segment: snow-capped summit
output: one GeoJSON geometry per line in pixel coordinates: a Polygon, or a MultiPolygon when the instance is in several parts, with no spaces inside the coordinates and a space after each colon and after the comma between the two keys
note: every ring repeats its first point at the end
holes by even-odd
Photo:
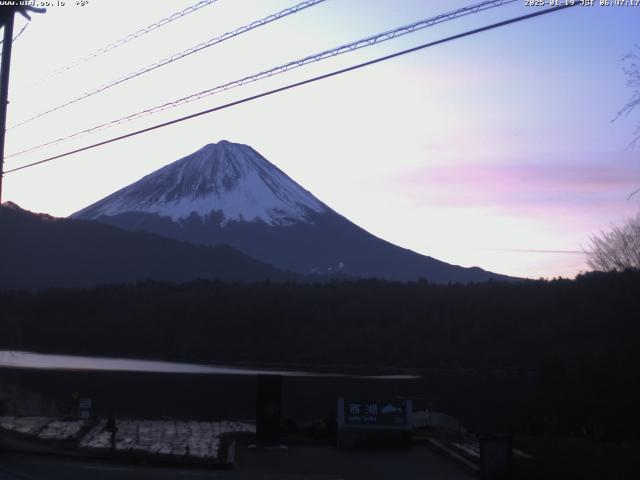
{"type": "Polygon", "coordinates": [[[194,214],[204,218],[215,214],[223,225],[230,221],[261,221],[269,225],[285,225],[308,220],[310,213],[323,213],[329,209],[325,205],[249,146],[223,140],[218,143],[208,144],[199,150],[152,173],[96,203],[76,213],[74,217],[90,219],[106,216],[113,216],[126,212],[143,212],[168,217],[175,221],[187,218],[194,214]]]}

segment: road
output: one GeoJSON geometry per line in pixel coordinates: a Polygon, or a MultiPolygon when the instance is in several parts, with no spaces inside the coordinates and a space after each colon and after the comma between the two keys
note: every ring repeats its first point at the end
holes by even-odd
{"type": "Polygon", "coordinates": [[[405,480],[421,479],[442,480],[468,480],[476,478],[425,447],[417,446],[408,451],[362,451],[356,452],[340,451],[330,447],[294,447],[287,451],[277,452],[255,452],[242,448],[239,453],[239,465],[233,470],[178,469],[174,468],[115,464],[48,456],[11,453],[0,453],[0,480],[150,480],[184,479],[189,480],[209,479],[222,480],[292,480],[296,479],[315,480],[380,480],[401,478],[405,480]]]}
{"type": "Polygon", "coordinates": [[[171,468],[121,465],[61,458],[57,457],[20,454],[0,454],[0,480],[109,480],[113,479],[126,480],[140,480],[155,479],[159,480],[180,479],[190,480],[209,479],[217,479],[224,480],[236,477],[231,472],[202,470],[182,470],[171,468]]]}

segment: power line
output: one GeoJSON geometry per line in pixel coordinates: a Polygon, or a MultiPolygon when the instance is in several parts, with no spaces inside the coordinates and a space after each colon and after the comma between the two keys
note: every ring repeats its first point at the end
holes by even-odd
{"type": "Polygon", "coordinates": [[[9,155],[5,158],[15,157],[83,135],[110,128],[114,126],[141,118],[148,115],[179,106],[188,103],[225,91],[277,75],[302,66],[380,43],[441,23],[472,14],[513,3],[519,0],[485,0],[485,1],[432,17],[380,33],[302,58],[243,78],[222,84],[206,90],[157,106],[132,114],[86,129],[44,143],[9,155]]]}
{"type": "Polygon", "coordinates": [[[55,70],[34,84],[39,84],[64,72],[71,70],[88,61],[132,41],[133,40],[153,31],[183,17],[199,10],[219,0],[203,0],[182,10],[174,13],[130,34],[125,36],[74,61],[69,64],[55,70]]]}
{"type": "Polygon", "coordinates": [[[24,32],[27,28],[29,26],[30,22],[26,22],[21,29],[16,35],[13,39],[12,42],[15,42],[24,32]]]}
{"type": "Polygon", "coordinates": [[[529,19],[579,5],[578,3],[568,4],[546,9],[503,21],[427,43],[355,65],[317,76],[281,87],[267,91],[225,104],[132,132],[90,145],[73,150],[14,168],[4,173],[11,173],[45,163],[77,153],[135,136],[201,116],[285,91],[372,65],[411,53],[448,42],[529,19]]]}
{"type": "Polygon", "coordinates": [[[185,50],[174,54],[166,58],[137,70],[85,93],[66,102],[57,106],[28,118],[10,127],[10,129],[17,128],[45,115],[54,112],[85,99],[132,79],[166,65],[170,64],[187,56],[247,32],[323,2],[327,0],[306,0],[303,2],[255,21],[219,36],[213,38],[207,41],[185,50]]]}
{"type": "MultiPolygon", "coordinates": [[[[21,36],[28,26],[30,22],[26,22],[28,23],[25,23],[19,32],[13,37],[12,42],[14,42],[21,36]]],[[[4,43],[4,40],[0,40],[0,45],[4,43]]]]}
{"type": "MultiPolygon", "coordinates": [[[[28,22],[24,24],[20,31],[13,37],[12,42],[13,43],[22,35],[29,25],[30,23],[28,20],[28,22]]],[[[0,40],[0,44],[1,46],[4,42],[4,40],[0,40]]],[[[4,53],[0,51],[0,59],[2,56],[3,54],[4,53]]]]}

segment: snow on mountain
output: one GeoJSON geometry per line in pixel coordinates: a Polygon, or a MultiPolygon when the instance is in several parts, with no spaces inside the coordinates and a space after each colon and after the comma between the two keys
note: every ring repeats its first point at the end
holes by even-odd
{"type": "Polygon", "coordinates": [[[232,143],[224,140],[216,144],[209,144],[197,151],[156,171],[73,215],[80,218],[97,218],[101,216],[113,216],[127,212],[138,212],[156,214],[171,218],[174,222],[189,217],[194,213],[204,218],[213,213],[222,213],[221,226],[231,221],[261,221],[269,225],[283,226],[298,222],[307,222],[310,214],[328,212],[329,208],[248,145],[232,143]]]}

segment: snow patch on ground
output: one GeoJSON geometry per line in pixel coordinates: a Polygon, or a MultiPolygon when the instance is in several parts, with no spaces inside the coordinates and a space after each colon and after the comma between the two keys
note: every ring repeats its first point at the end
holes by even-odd
{"type": "MultiPolygon", "coordinates": [[[[138,452],[147,454],[168,455],[214,460],[219,457],[221,444],[223,435],[233,433],[255,433],[255,425],[243,422],[229,421],[206,422],[188,421],[143,420],[125,420],[116,422],[115,450],[123,452],[138,452]]],[[[46,440],[77,440],[89,424],[83,420],[64,420],[47,417],[22,417],[6,416],[0,418],[0,429],[31,436],[46,440]]],[[[107,450],[111,449],[111,433],[105,430],[106,420],[102,420],[80,439],[79,446],[86,449],[107,450]]]]}
{"type": "Polygon", "coordinates": [[[480,458],[480,445],[476,442],[470,443],[466,443],[452,442],[452,445],[456,447],[461,451],[465,452],[469,456],[473,458],[480,458]]]}
{"type": "Polygon", "coordinates": [[[67,421],[59,420],[55,420],[48,423],[44,429],[38,434],[39,438],[45,439],[66,440],[76,439],[78,436],[82,428],[86,426],[86,422],[82,420],[71,420],[67,421]]]}
{"type": "Polygon", "coordinates": [[[65,440],[77,438],[81,430],[87,423],[82,420],[58,420],[47,417],[18,417],[8,416],[6,417],[0,417],[0,428],[17,433],[34,436],[42,439],[57,440],[65,440]]]}
{"type": "Polygon", "coordinates": [[[411,423],[413,427],[418,428],[425,428],[423,427],[436,428],[454,432],[458,432],[464,429],[460,421],[456,418],[443,413],[430,410],[424,411],[421,410],[412,412],[411,417],[411,423]]]}
{"type": "MultiPolygon", "coordinates": [[[[479,442],[475,441],[469,441],[464,443],[456,442],[452,442],[452,445],[457,448],[471,458],[477,459],[479,460],[481,455],[479,442]]],[[[513,448],[512,452],[515,457],[526,459],[532,459],[532,456],[520,450],[513,448]]]]}
{"type": "MultiPolygon", "coordinates": [[[[235,432],[255,433],[255,425],[241,422],[224,421],[216,422],[129,420],[117,421],[117,431],[115,441],[115,447],[116,451],[140,452],[163,455],[186,456],[205,459],[218,459],[222,435],[235,432]]],[[[81,448],[96,449],[111,449],[111,433],[104,430],[106,422],[103,420],[90,431],[80,442],[81,448]]]]}

